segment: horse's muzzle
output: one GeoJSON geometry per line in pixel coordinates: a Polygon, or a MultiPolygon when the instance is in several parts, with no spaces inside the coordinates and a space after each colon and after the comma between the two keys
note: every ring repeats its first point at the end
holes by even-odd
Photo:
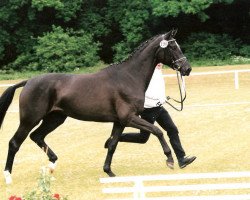
{"type": "Polygon", "coordinates": [[[180,67],[180,72],[182,76],[189,76],[189,75],[192,70],[192,69],[189,63],[188,62],[187,60],[185,63],[184,62],[181,68],[180,67]]]}

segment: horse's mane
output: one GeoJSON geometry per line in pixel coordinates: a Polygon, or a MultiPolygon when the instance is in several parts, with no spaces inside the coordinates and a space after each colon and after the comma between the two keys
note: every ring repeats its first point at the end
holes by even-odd
{"type": "Polygon", "coordinates": [[[154,40],[156,38],[160,36],[160,34],[156,35],[152,37],[148,40],[145,41],[138,46],[127,58],[120,62],[124,62],[130,59],[138,52],[140,52],[146,48],[150,42],[154,40]]]}
{"type": "Polygon", "coordinates": [[[156,38],[160,36],[161,35],[163,34],[159,34],[157,35],[156,35],[147,40],[142,43],[136,48],[135,49],[132,53],[128,55],[129,56],[121,61],[114,63],[111,64],[105,68],[104,69],[116,66],[128,61],[128,60],[132,59],[137,52],[140,52],[146,48],[150,43],[152,41],[156,38]]]}

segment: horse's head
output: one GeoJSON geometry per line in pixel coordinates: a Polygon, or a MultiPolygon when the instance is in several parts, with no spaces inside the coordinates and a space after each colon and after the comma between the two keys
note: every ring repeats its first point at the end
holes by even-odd
{"type": "Polygon", "coordinates": [[[162,34],[162,39],[159,44],[159,50],[157,54],[158,58],[160,61],[162,63],[172,68],[172,69],[180,71],[181,75],[185,76],[186,75],[188,76],[190,73],[192,69],[187,59],[182,52],[181,48],[180,47],[174,38],[175,34],[176,36],[177,30],[173,30],[163,35],[162,34]]]}

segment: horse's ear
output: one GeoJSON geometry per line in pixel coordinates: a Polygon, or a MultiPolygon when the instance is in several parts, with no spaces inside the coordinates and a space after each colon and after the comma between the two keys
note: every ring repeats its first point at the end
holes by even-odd
{"type": "Polygon", "coordinates": [[[171,36],[174,37],[175,37],[176,34],[178,30],[176,27],[176,29],[172,29],[171,32],[171,36]]]}

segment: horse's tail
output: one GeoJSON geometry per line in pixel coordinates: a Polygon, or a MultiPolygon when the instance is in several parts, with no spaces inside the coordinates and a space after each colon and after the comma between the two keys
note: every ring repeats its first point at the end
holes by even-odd
{"type": "Polygon", "coordinates": [[[13,99],[15,91],[17,88],[25,86],[26,82],[27,84],[27,79],[26,81],[23,81],[8,88],[7,88],[1,96],[0,99],[0,129],[2,124],[7,111],[13,99]]]}

